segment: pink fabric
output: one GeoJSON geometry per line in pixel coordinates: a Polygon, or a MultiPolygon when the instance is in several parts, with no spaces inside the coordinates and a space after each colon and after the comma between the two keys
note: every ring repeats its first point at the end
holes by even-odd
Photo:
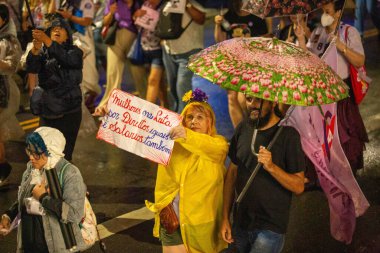
{"type": "Polygon", "coordinates": [[[326,125],[320,110],[317,106],[307,107],[296,106],[293,111],[289,119],[282,124],[291,126],[298,130],[301,137],[301,141],[304,152],[314,164],[322,188],[325,193],[329,203],[330,211],[330,228],[332,236],[337,240],[350,244],[355,228],[356,222],[355,218],[363,214],[369,206],[368,202],[357,183],[353,175],[349,164],[340,145],[337,123],[337,116],[336,103],[322,106],[322,110],[327,120],[326,125]]]}
{"type": "MultiPolygon", "coordinates": [[[[337,103],[332,104],[324,105],[319,108],[317,106],[303,107],[297,106],[289,108],[291,115],[287,121],[283,122],[284,125],[291,126],[298,130],[301,137],[301,141],[304,152],[314,164],[321,186],[328,200],[330,211],[330,228],[331,234],[336,240],[344,242],[347,244],[351,243],[356,224],[356,218],[364,213],[370,205],[361,190],[354,177],[349,163],[340,144],[337,119],[337,103]]],[[[333,43],[326,51],[322,58],[332,69],[337,70],[337,51],[336,47],[333,43]]]]}

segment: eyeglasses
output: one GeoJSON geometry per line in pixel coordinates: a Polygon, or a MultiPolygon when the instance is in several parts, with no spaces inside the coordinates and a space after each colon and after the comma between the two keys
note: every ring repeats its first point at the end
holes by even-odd
{"type": "Polygon", "coordinates": [[[39,160],[40,159],[42,154],[37,153],[33,151],[28,148],[25,148],[26,153],[28,156],[28,157],[32,156],[35,160],[39,160]]]}

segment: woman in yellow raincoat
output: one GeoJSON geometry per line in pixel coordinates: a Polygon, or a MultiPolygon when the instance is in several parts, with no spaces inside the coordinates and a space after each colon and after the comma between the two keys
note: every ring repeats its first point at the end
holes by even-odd
{"type": "Polygon", "coordinates": [[[227,246],[223,241],[218,233],[221,220],[224,176],[225,172],[224,162],[228,151],[228,145],[224,137],[217,135],[215,125],[215,115],[211,107],[207,102],[207,95],[197,88],[193,93],[189,92],[184,96],[183,100],[188,103],[181,114],[183,117],[182,124],[172,129],[169,134],[175,142],[170,162],[168,166],[159,165],[157,175],[155,191],[155,204],[146,201],[147,207],[155,213],[155,224],[153,232],[155,237],[159,237],[162,243],[164,253],[181,252],[201,252],[208,253],[219,252],[227,246]],[[179,221],[179,227],[171,234],[161,225],[160,216],[161,210],[171,204],[179,221]]]}

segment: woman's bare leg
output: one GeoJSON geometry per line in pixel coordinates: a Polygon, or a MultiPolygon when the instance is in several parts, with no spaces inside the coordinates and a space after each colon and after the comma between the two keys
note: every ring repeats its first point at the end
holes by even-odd
{"type": "Polygon", "coordinates": [[[148,79],[148,85],[147,89],[146,100],[153,103],[156,103],[157,98],[159,94],[160,89],[160,85],[163,73],[163,68],[159,67],[152,66],[150,70],[149,76],[148,79]]]}

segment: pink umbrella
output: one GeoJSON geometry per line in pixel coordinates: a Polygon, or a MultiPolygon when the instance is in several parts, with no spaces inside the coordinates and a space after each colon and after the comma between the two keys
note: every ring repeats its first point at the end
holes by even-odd
{"type": "Polygon", "coordinates": [[[305,51],[293,44],[276,39],[255,37],[253,38],[236,38],[222,42],[207,48],[196,54],[191,56],[188,67],[196,74],[224,88],[240,92],[267,100],[288,104],[306,106],[326,104],[332,103],[342,99],[348,96],[348,88],[339,76],[323,61],[315,55],[307,51],[305,51]]]}
{"type": "Polygon", "coordinates": [[[327,3],[334,1],[332,0],[273,0],[249,0],[244,4],[242,9],[249,12],[262,18],[267,17],[276,17],[293,15],[300,14],[306,14],[311,12],[319,8],[323,5],[327,3]]]}
{"type": "MultiPolygon", "coordinates": [[[[198,75],[224,88],[236,91],[267,100],[293,105],[307,106],[327,104],[335,102],[348,97],[348,87],[336,73],[322,60],[315,55],[296,46],[296,45],[273,38],[234,38],[209,47],[190,57],[188,68],[198,75]]],[[[262,164],[258,163],[249,178],[244,188],[236,200],[237,204],[241,202],[262,164]]],[[[270,150],[282,130],[281,126],[266,149],[270,150]]],[[[255,154],[254,145],[257,133],[257,125],[253,134],[251,148],[253,154],[255,154]]]]}

